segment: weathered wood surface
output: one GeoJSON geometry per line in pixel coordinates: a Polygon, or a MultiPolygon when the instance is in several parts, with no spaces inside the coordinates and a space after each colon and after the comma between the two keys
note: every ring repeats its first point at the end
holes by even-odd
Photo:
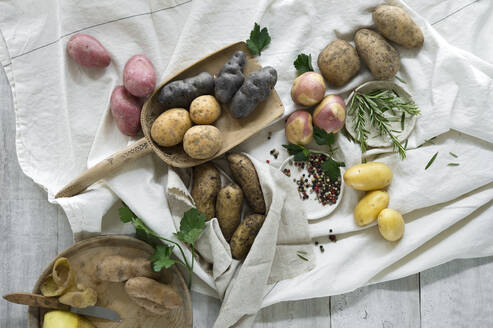
{"type": "MultiPolygon", "coordinates": [[[[434,327],[493,327],[493,257],[479,259],[457,260],[409,277],[394,281],[361,288],[351,293],[332,297],[276,304],[260,311],[254,327],[330,327],[334,328],[345,327],[434,327]]],[[[23,174],[16,159],[14,111],[9,86],[2,68],[0,72],[0,285],[0,294],[16,291],[29,291],[46,265],[54,256],[72,243],[72,235],[66,218],[62,210],[47,202],[46,193],[23,174]]],[[[419,12],[429,6],[441,5],[443,9],[437,17],[427,17],[442,34],[454,44],[471,51],[462,40],[468,40],[455,29],[447,32],[446,20],[461,20],[469,14],[476,15],[488,1],[464,1],[454,0],[442,1],[432,4],[427,0],[409,0],[409,4],[419,12]]],[[[219,300],[193,293],[194,328],[211,327],[220,308],[219,300]]],[[[27,327],[27,308],[0,300],[0,328],[27,327]]]]}

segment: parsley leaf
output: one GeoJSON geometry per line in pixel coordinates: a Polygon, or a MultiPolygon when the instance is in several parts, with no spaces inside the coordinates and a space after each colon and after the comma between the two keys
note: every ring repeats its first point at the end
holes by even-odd
{"type": "Polygon", "coordinates": [[[310,153],[310,152],[306,147],[298,145],[292,144],[287,144],[285,145],[281,145],[288,151],[289,155],[294,155],[294,161],[304,161],[308,160],[310,153]]]}
{"type": "Polygon", "coordinates": [[[185,212],[180,224],[180,230],[175,234],[177,238],[183,242],[187,243],[192,244],[196,241],[205,226],[205,215],[199,212],[195,207],[185,212]]]}
{"type": "Polygon", "coordinates": [[[119,207],[119,212],[120,220],[124,223],[128,223],[132,221],[132,218],[136,217],[135,215],[129,208],[125,203],[124,206],[120,208],[119,207]]]}
{"type": "Polygon", "coordinates": [[[159,272],[161,271],[163,267],[167,269],[174,265],[177,261],[173,259],[171,259],[172,251],[174,247],[175,246],[161,245],[157,245],[154,253],[149,260],[152,262],[152,267],[155,272],[159,272]]]}
{"type": "Polygon", "coordinates": [[[249,49],[252,54],[260,56],[262,50],[271,42],[271,38],[266,27],[260,30],[260,26],[255,22],[253,30],[250,33],[250,38],[246,42],[249,49]]]}
{"type": "Polygon", "coordinates": [[[329,179],[334,181],[338,179],[340,176],[340,171],[339,166],[341,166],[339,162],[336,161],[331,158],[329,158],[322,163],[321,167],[323,171],[329,178],[329,179]]]}
{"type": "Polygon", "coordinates": [[[317,144],[320,145],[330,145],[334,144],[335,140],[335,134],[331,133],[327,133],[326,131],[315,126],[314,127],[314,138],[317,144]]]}
{"type": "Polygon", "coordinates": [[[298,55],[296,59],[293,63],[297,71],[303,73],[311,71],[315,71],[314,70],[312,66],[312,59],[311,54],[305,55],[307,54],[302,53],[298,55]]]}

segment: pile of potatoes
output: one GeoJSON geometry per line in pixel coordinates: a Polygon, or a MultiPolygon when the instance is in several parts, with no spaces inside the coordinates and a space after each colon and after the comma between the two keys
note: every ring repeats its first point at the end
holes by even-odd
{"type": "Polygon", "coordinates": [[[288,140],[291,144],[306,145],[313,139],[313,125],[330,133],[336,133],[343,128],[346,115],[346,110],[344,102],[338,95],[328,95],[324,97],[326,88],[325,81],[334,88],[339,88],[347,84],[361,70],[360,57],[367,66],[374,77],[379,80],[384,80],[393,78],[400,68],[400,56],[398,52],[385,38],[405,48],[418,48],[422,46],[424,38],[421,30],[402,8],[389,5],[379,5],[373,12],[373,19],[380,34],[372,30],[364,28],[357,31],[354,36],[355,48],[349,42],[342,40],[335,40],[328,44],[319,54],[317,63],[321,73],[313,72],[306,72],[295,79],[291,91],[291,96],[295,104],[306,107],[316,106],[312,114],[305,110],[297,110],[286,120],[285,133],[288,140]]]}
{"type": "Polygon", "coordinates": [[[383,80],[392,79],[400,68],[400,54],[387,40],[391,41],[405,48],[419,48],[423,45],[424,39],[422,31],[402,8],[390,5],[378,5],[373,12],[373,20],[378,32],[365,28],[359,29],[354,36],[355,49],[351,44],[343,40],[336,40],[328,44],[320,53],[318,59],[318,65],[323,75],[330,85],[337,88],[345,85],[360,71],[360,57],[377,80],[383,80]]]}
{"type": "MultiPolygon", "coordinates": [[[[154,67],[152,63],[146,56],[139,54],[131,57],[126,63],[123,70],[123,85],[119,85],[115,87],[111,95],[110,104],[111,113],[119,130],[124,134],[130,136],[135,136],[141,131],[140,116],[142,106],[147,96],[151,94],[155,87],[156,81],[156,75],[154,67]]],[[[81,33],[77,33],[70,38],[67,44],[67,51],[70,57],[79,65],[92,69],[101,69],[107,67],[111,62],[111,58],[110,54],[98,40],[87,34],[81,33]]]]}
{"type": "Polygon", "coordinates": [[[182,80],[174,81],[164,86],[159,92],[157,99],[164,111],[154,122],[151,128],[151,137],[159,146],[170,147],[183,143],[183,149],[189,156],[195,159],[205,159],[212,158],[220,149],[223,141],[221,133],[213,124],[221,115],[221,107],[228,104],[232,116],[239,119],[247,117],[251,114],[260,102],[268,98],[277,80],[277,72],[273,68],[268,66],[245,77],[242,72],[246,62],[246,54],[242,51],[237,51],[229,59],[222,68],[216,78],[207,72],[203,72],[195,76],[182,80]]]}
{"type": "Polygon", "coordinates": [[[344,175],[344,182],[349,186],[355,189],[368,192],[359,202],[356,206],[354,212],[354,219],[356,224],[360,226],[364,226],[378,220],[378,227],[381,234],[387,241],[397,241],[403,236],[405,224],[401,214],[393,209],[387,208],[389,201],[389,195],[383,188],[387,187],[392,182],[392,171],[386,164],[379,162],[369,162],[371,163],[359,164],[354,166],[347,170],[344,175]]]}
{"type": "Polygon", "coordinates": [[[231,183],[221,187],[221,179],[219,170],[211,163],[206,163],[193,168],[193,182],[191,194],[198,211],[205,214],[207,220],[216,217],[224,237],[230,246],[233,259],[241,260],[246,257],[265,219],[266,206],[257,173],[253,164],[246,155],[236,154],[229,154],[227,158],[235,183],[231,183]],[[253,214],[248,215],[241,221],[243,201],[244,198],[253,214]]]}

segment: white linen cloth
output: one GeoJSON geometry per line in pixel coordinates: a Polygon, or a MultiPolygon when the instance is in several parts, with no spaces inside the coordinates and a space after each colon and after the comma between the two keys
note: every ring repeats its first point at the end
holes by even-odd
{"type": "MultiPolygon", "coordinates": [[[[128,225],[120,225],[110,213],[114,213],[115,204],[120,197],[155,231],[169,237],[175,230],[165,194],[170,172],[156,156],[150,155],[126,166],[122,171],[91,187],[89,191],[68,199],[53,200],[53,195],[87,167],[134,141],[118,132],[108,110],[109,98],[114,86],[121,83],[123,65],[131,55],[145,53],[154,64],[160,80],[217,49],[233,42],[247,38],[254,22],[268,27],[273,41],[259,59],[263,65],[272,65],[278,70],[279,78],[276,88],[286,108],[285,116],[295,110],[289,92],[296,73],[292,63],[299,52],[312,53],[315,69],[317,53],[329,42],[337,38],[351,40],[356,28],[372,26],[371,9],[382,1],[222,1],[175,1],[157,0],[146,2],[124,1],[100,1],[96,3],[17,0],[0,2],[0,27],[4,44],[0,49],[0,60],[9,78],[16,108],[17,154],[23,171],[47,190],[49,201],[59,203],[64,209],[77,238],[100,232],[128,232],[128,225]],[[92,71],[77,66],[68,58],[65,50],[66,42],[77,31],[88,33],[99,39],[112,55],[112,64],[103,71],[92,71]]],[[[425,45],[418,51],[398,48],[401,54],[400,76],[422,111],[408,145],[408,158],[402,162],[395,154],[385,153],[378,159],[389,164],[394,172],[394,179],[389,189],[391,206],[404,214],[406,229],[404,238],[398,243],[388,243],[381,238],[376,227],[357,227],[352,220],[352,211],[361,194],[347,187],[339,208],[328,218],[310,222],[310,235],[324,245],[325,253],[315,252],[317,268],[300,276],[275,283],[265,289],[262,307],[282,301],[325,296],[346,292],[366,284],[399,278],[457,258],[493,255],[492,228],[493,173],[491,169],[493,157],[493,90],[493,65],[488,62],[493,50],[488,41],[492,2],[444,1],[432,4],[424,0],[416,0],[409,3],[458,45],[475,52],[478,56],[455,47],[445,41],[427,21],[402,2],[391,1],[404,6],[425,33],[425,45]],[[436,151],[439,157],[426,172],[424,166],[436,151]],[[329,229],[339,237],[337,243],[328,242],[329,229]],[[415,148],[426,140],[436,136],[434,143],[415,148]],[[466,11],[473,12],[477,17],[462,16],[466,11]],[[446,25],[447,20],[453,20],[460,17],[454,25],[446,25]],[[459,162],[459,167],[446,166],[450,162],[459,162]],[[449,152],[460,156],[454,159],[449,152]]],[[[281,120],[237,147],[260,162],[270,158],[272,166],[278,166],[287,155],[283,151],[276,161],[267,154],[285,142],[281,120]],[[272,132],[272,139],[267,139],[268,131],[272,132]]],[[[347,166],[360,162],[361,156],[358,146],[339,136],[338,142],[347,166]]],[[[364,67],[359,75],[341,90],[327,90],[345,96],[348,91],[372,77],[364,67]]],[[[194,280],[195,290],[217,296],[218,288],[211,288],[214,276],[194,280]]],[[[218,326],[226,326],[230,321],[218,321],[218,326]]],[[[252,319],[250,315],[243,323],[248,326],[252,319]]],[[[229,319],[239,315],[229,311],[229,319]]]]}

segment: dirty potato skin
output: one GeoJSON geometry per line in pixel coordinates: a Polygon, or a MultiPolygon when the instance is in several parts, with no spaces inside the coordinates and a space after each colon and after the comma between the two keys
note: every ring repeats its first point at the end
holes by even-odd
{"type": "Polygon", "coordinates": [[[424,37],[422,31],[406,12],[401,7],[386,5],[379,5],[373,12],[373,20],[379,32],[386,38],[406,48],[418,48],[422,46],[424,41],[424,37]]]}
{"type": "Polygon", "coordinates": [[[215,215],[216,198],[221,187],[220,173],[212,163],[206,163],[201,165],[200,165],[193,168],[193,184],[191,194],[196,206],[197,210],[205,215],[207,221],[216,216],[215,215]]]}
{"type": "Polygon", "coordinates": [[[207,159],[213,157],[220,149],[223,141],[221,132],[215,126],[209,125],[199,125],[188,129],[183,138],[183,147],[185,152],[191,157],[195,159],[207,159]]]}
{"type": "Polygon", "coordinates": [[[151,137],[159,146],[169,147],[177,145],[182,141],[187,130],[191,128],[192,124],[188,111],[182,108],[173,108],[162,113],[153,123],[151,127],[151,137]]]}
{"type": "Polygon", "coordinates": [[[230,245],[232,256],[235,259],[240,260],[244,258],[248,253],[258,233],[262,226],[265,219],[265,215],[255,214],[251,214],[244,219],[238,227],[231,238],[230,245]]]}
{"type": "Polygon", "coordinates": [[[253,164],[245,155],[237,154],[229,154],[227,158],[234,179],[240,186],[249,205],[253,212],[261,214],[265,214],[266,210],[266,206],[257,173],[253,164]]]}
{"type": "Polygon", "coordinates": [[[216,121],[219,117],[221,113],[221,107],[218,101],[213,96],[209,95],[203,95],[193,100],[190,106],[190,116],[192,121],[197,124],[210,124],[216,121]]]}
{"type": "Polygon", "coordinates": [[[374,77],[379,80],[385,80],[393,78],[400,68],[400,57],[398,52],[379,34],[371,30],[365,29],[361,29],[356,32],[354,39],[358,53],[369,69],[374,77]]]}
{"type": "Polygon", "coordinates": [[[326,46],[319,54],[317,63],[322,74],[330,85],[336,87],[341,87],[347,84],[360,70],[360,60],[356,49],[349,43],[343,40],[335,40],[326,46]]]}
{"type": "Polygon", "coordinates": [[[220,228],[226,241],[229,241],[240,223],[241,219],[241,212],[243,201],[243,193],[240,187],[235,184],[228,184],[219,191],[216,202],[216,214],[220,228]]]}
{"type": "Polygon", "coordinates": [[[183,302],[181,297],[174,289],[169,286],[145,277],[136,277],[128,280],[125,284],[125,290],[132,300],[149,311],[158,314],[162,314],[166,313],[170,310],[178,308],[183,302]]]}
{"type": "Polygon", "coordinates": [[[150,277],[156,277],[159,275],[152,270],[151,263],[150,261],[144,258],[129,258],[117,255],[105,257],[96,267],[96,277],[100,280],[114,282],[122,282],[137,276],[150,277]]]}

